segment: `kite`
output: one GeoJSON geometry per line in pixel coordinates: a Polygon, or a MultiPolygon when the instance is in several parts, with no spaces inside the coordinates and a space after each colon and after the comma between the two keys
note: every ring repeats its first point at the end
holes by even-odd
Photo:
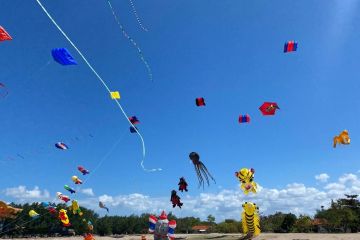
{"type": "Polygon", "coordinates": [[[64,185],[64,189],[70,192],[72,194],[77,192],[72,188],[67,185],[64,185]]]}
{"type": "Polygon", "coordinates": [[[72,203],[70,207],[69,208],[73,213],[74,215],[78,214],[80,216],[84,215],[83,214],[77,201],[76,200],[72,200],[72,203]]]}
{"type": "Polygon", "coordinates": [[[182,204],[180,200],[181,198],[176,194],[178,193],[174,190],[172,190],[171,195],[170,202],[171,200],[172,204],[174,209],[177,205],[180,209],[181,207],[183,204],[183,202],[182,204]]]}
{"type": "Polygon", "coordinates": [[[258,212],[258,208],[255,203],[247,202],[246,202],[241,206],[243,207],[243,211],[241,216],[242,218],[242,225],[244,234],[246,234],[246,238],[243,239],[251,239],[258,236],[261,232],[260,227],[260,220],[258,212]]]}
{"type": "Polygon", "coordinates": [[[55,147],[62,150],[66,150],[70,148],[64,143],[62,142],[57,142],[55,145],[55,147]]]}
{"type": "Polygon", "coordinates": [[[87,232],[84,236],[84,240],[95,240],[95,239],[92,234],[88,233],[87,232]]]}
{"type": "Polygon", "coordinates": [[[0,83],[0,98],[3,98],[7,96],[8,95],[8,91],[6,86],[2,83],[0,83]]]}
{"type": "Polygon", "coordinates": [[[127,38],[132,45],[133,45],[133,47],[137,49],[139,57],[145,66],[147,70],[149,79],[152,81],[153,81],[153,76],[151,68],[144,56],[139,44],[137,44],[133,38],[129,36],[122,24],[120,22],[116,14],[114,9],[111,4],[110,0],[107,0],[110,8],[114,17],[114,18],[120,29],[120,30],[125,38],[127,38]]]}
{"type": "Polygon", "coordinates": [[[84,167],[80,166],[78,166],[78,170],[84,175],[86,175],[90,173],[90,171],[86,170],[84,167]]]}
{"type": "Polygon", "coordinates": [[[284,46],[284,53],[296,51],[297,49],[297,47],[298,43],[294,41],[289,41],[285,43],[284,46]]]}
{"type": "Polygon", "coordinates": [[[178,182],[179,187],[179,191],[183,192],[185,190],[187,193],[188,191],[187,187],[188,185],[184,177],[181,177],[179,183],[178,182]]]}
{"type": "Polygon", "coordinates": [[[0,27],[0,41],[12,40],[12,38],[1,25],[0,27]]]}
{"type": "Polygon", "coordinates": [[[197,107],[201,106],[205,106],[206,105],[205,102],[204,98],[200,97],[202,98],[196,98],[196,102],[195,100],[196,104],[196,106],[199,106],[197,107]]]}
{"type": "Polygon", "coordinates": [[[342,131],[339,135],[334,137],[333,142],[333,146],[335,149],[337,144],[342,144],[346,145],[350,144],[350,140],[349,135],[347,130],[343,130],[345,131],[342,131]]]}
{"type": "Polygon", "coordinates": [[[209,172],[204,164],[199,160],[200,158],[199,154],[195,152],[191,152],[189,155],[189,157],[194,165],[194,166],[197,176],[199,183],[199,187],[202,185],[204,189],[204,177],[209,187],[209,177],[216,183],[215,179],[212,176],[209,172]]]}
{"type": "Polygon", "coordinates": [[[247,115],[240,115],[239,118],[239,123],[249,123],[250,122],[250,118],[249,114],[245,114],[247,115]]]}
{"type": "Polygon", "coordinates": [[[141,123],[140,122],[136,116],[131,116],[133,117],[129,117],[129,121],[134,125],[141,123]]]}
{"type": "Polygon", "coordinates": [[[120,93],[117,91],[113,91],[115,92],[110,92],[111,98],[114,99],[120,99],[120,93]]]}
{"type": "Polygon", "coordinates": [[[278,103],[272,102],[264,102],[259,108],[259,109],[262,113],[264,115],[274,115],[277,109],[280,109],[277,104],[278,103]]]}
{"type": "MultiPolygon", "coordinates": [[[[101,83],[106,90],[110,93],[110,89],[106,82],[99,74],[96,70],[91,64],[86,57],[73,42],[67,34],[63,30],[41,2],[41,0],[36,0],[37,3],[44,13],[68,42],[76,51],[83,60],[88,67],[93,73],[96,77],[101,83]]],[[[143,170],[149,172],[159,171],[163,170],[161,168],[155,169],[149,169],[145,168],[144,163],[146,156],[145,145],[146,145],[143,137],[139,131],[138,134],[142,144],[142,159],[140,163],[141,166],[143,170]]],[[[115,100],[116,104],[118,108],[128,121],[128,117],[124,109],[118,100],[115,100]]],[[[112,10],[113,14],[119,25],[121,25],[118,20],[115,13],[112,8],[111,4],[108,0],[109,5],[112,10]]],[[[126,34],[125,30],[123,31],[122,25],[121,27],[121,31],[122,30],[124,35],[126,34]]],[[[131,41],[136,45],[133,46],[137,47],[136,43],[131,39],[132,40],[128,39],[131,41]]],[[[151,75],[151,79],[152,79],[152,75],[149,71],[149,75],[151,75]]],[[[142,56],[141,50],[139,53],[142,56]]],[[[144,58],[141,59],[144,60],[144,58]]]]}
{"type": "Polygon", "coordinates": [[[71,225],[68,217],[67,212],[65,209],[61,209],[59,212],[59,218],[63,224],[64,227],[67,227],[71,225]]]}
{"type": "Polygon", "coordinates": [[[148,31],[148,29],[144,27],[139,17],[134,4],[132,0],[129,0],[133,10],[133,12],[136,18],[139,25],[142,29],[143,30],[146,32],[148,31]]]}
{"type": "Polygon", "coordinates": [[[162,212],[158,220],[155,216],[151,215],[149,217],[149,233],[154,234],[154,239],[156,240],[165,239],[169,239],[174,240],[175,238],[175,234],[174,236],[176,225],[176,221],[174,220],[169,221],[165,211],[162,211],[162,212]]]}
{"type": "Polygon", "coordinates": [[[130,130],[130,132],[133,133],[137,133],[137,129],[138,130],[136,127],[132,127],[131,125],[130,130]]]}
{"type": "Polygon", "coordinates": [[[50,212],[48,213],[55,214],[57,213],[55,206],[56,208],[56,205],[52,203],[48,202],[42,202],[41,205],[46,209],[50,212]]]}
{"type": "Polygon", "coordinates": [[[29,216],[34,219],[36,219],[40,216],[36,211],[32,210],[29,211],[29,216]]]}
{"type": "Polygon", "coordinates": [[[60,192],[57,192],[57,195],[58,199],[59,199],[65,202],[66,203],[71,200],[70,199],[68,196],[64,195],[60,192]]]}
{"type": "Polygon", "coordinates": [[[94,227],[91,221],[89,220],[87,223],[87,224],[89,231],[93,231],[94,227]]]}
{"type": "Polygon", "coordinates": [[[71,178],[74,183],[77,184],[82,184],[83,183],[82,180],[81,180],[76,176],[72,176],[72,178],[71,178]]]}
{"type": "Polygon", "coordinates": [[[19,208],[12,207],[6,204],[5,202],[1,201],[0,202],[0,220],[2,219],[6,219],[8,218],[13,219],[17,217],[15,216],[23,210],[19,208]]]}
{"type": "Polygon", "coordinates": [[[254,177],[255,170],[253,168],[249,169],[245,168],[242,168],[239,172],[235,172],[235,175],[241,183],[241,188],[244,192],[247,195],[250,191],[254,193],[256,193],[257,189],[257,184],[253,181],[254,177]]]}
{"type": "Polygon", "coordinates": [[[77,65],[77,63],[73,57],[71,55],[69,51],[65,48],[55,48],[53,49],[52,50],[52,55],[55,61],[62,65],[77,65]]]}
{"type": "Polygon", "coordinates": [[[103,202],[99,201],[99,207],[107,210],[108,213],[109,211],[109,210],[105,205],[103,202]]]}

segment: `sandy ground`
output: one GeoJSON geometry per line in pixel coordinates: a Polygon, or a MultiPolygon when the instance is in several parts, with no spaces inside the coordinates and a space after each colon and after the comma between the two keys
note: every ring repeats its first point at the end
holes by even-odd
{"type": "MultiPolygon", "coordinates": [[[[266,240],[270,239],[270,240],[274,239],[279,240],[360,240],[360,233],[352,234],[304,234],[300,233],[286,234],[281,234],[265,233],[254,239],[257,240],[266,240]]],[[[185,239],[198,240],[205,239],[203,240],[209,239],[230,240],[234,240],[239,239],[242,235],[230,234],[188,234],[190,235],[182,234],[177,234],[176,237],[178,239],[185,239]]],[[[103,237],[95,236],[95,240],[117,240],[115,239],[124,240],[141,240],[141,235],[126,235],[128,236],[108,237],[103,237]]],[[[45,238],[48,240],[83,240],[83,237],[63,237],[61,238],[45,238]]],[[[153,240],[150,234],[145,236],[147,240],[153,240]]],[[[38,240],[41,238],[25,238],[28,240],[34,239],[38,240]]]]}

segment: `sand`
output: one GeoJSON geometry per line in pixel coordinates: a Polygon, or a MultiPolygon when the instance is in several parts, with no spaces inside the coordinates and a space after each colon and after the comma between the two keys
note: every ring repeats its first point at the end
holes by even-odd
{"type": "MultiPolygon", "coordinates": [[[[281,234],[265,233],[254,239],[257,240],[270,240],[274,239],[279,240],[360,240],[360,233],[348,234],[309,234],[301,233],[281,234]]],[[[188,234],[178,234],[175,236],[179,239],[184,239],[199,240],[203,239],[205,240],[207,239],[232,240],[238,239],[242,236],[239,234],[192,234],[186,235],[188,234]]],[[[141,240],[141,235],[126,235],[128,236],[109,237],[105,237],[95,236],[95,240],[117,240],[115,239],[124,240],[141,240]]],[[[49,240],[83,240],[83,237],[59,237],[57,238],[43,238],[49,240]]],[[[146,235],[146,240],[153,240],[152,235],[146,235]]],[[[39,240],[42,238],[26,238],[26,240],[39,240]]]]}

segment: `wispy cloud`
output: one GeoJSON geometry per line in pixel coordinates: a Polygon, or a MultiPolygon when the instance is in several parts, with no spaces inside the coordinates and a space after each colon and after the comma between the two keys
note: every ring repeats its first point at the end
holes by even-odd
{"type": "Polygon", "coordinates": [[[92,188],[85,188],[87,189],[82,189],[81,192],[82,193],[89,196],[94,196],[95,195],[92,188]]]}

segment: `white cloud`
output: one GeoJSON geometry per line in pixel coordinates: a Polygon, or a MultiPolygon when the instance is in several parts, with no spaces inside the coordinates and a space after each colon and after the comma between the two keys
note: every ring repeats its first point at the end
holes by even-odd
{"type": "MultiPolygon", "coordinates": [[[[269,188],[258,185],[258,194],[252,194],[244,195],[238,186],[233,189],[217,188],[217,193],[201,193],[197,195],[186,193],[180,195],[184,204],[181,210],[177,207],[173,209],[168,196],[155,197],[143,194],[137,193],[118,195],[113,195],[105,194],[95,198],[91,188],[82,190],[83,193],[88,195],[89,197],[79,200],[80,205],[93,209],[102,214],[107,214],[107,212],[99,209],[98,204],[101,200],[110,210],[110,214],[125,215],[147,213],[159,214],[163,210],[168,212],[172,211],[176,215],[180,217],[191,216],[195,216],[204,219],[210,214],[214,215],[218,221],[230,218],[240,220],[240,216],[242,209],[242,204],[246,201],[252,201],[258,205],[261,213],[266,215],[274,213],[278,211],[312,215],[322,206],[329,206],[331,199],[337,199],[342,197],[346,194],[360,194],[360,179],[354,174],[348,173],[343,175],[333,182],[327,182],[325,186],[319,187],[315,187],[307,186],[302,183],[292,183],[287,185],[282,188],[269,188]]],[[[49,194],[47,190],[41,191],[37,186],[32,190],[28,190],[24,185],[19,187],[11,188],[4,190],[6,196],[12,197],[22,201],[49,198],[49,194]]],[[[318,179],[328,179],[329,178],[323,176],[318,179]]]]}
{"type": "Polygon", "coordinates": [[[22,202],[27,201],[39,199],[46,199],[50,197],[50,195],[48,191],[47,190],[41,191],[38,186],[35,186],[32,190],[28,190],[26,186],[22,186],[21,184],[21,186],[10,188],[5,189],[4,192],[5,195],[10,197],[15,198],[22,202]]]}
{"type": "MultiPolygon", "coordinates": [[[[291,183],[280,189],[272,188],[267,188],[259,185],[257,194],[244,195],[242,191],[237,187],[234,189],[219,189],[219,193],[201,193],[196,196],[188,194],[181,196],[184,205],[180,211],[178,207],[172,208],[169,197],[152,197],[147,195],[136,193],[124,195],[111,196],[106,194],[96,198],[90,198],[83,202],[83,205],[97,208],[98,201],[103,201],[110,210],[110,214],[118,214],[125,215],[147,213],[159,214],[162,210],[171,211],[176,215],[181,217],[190,216],[195,216],[204,219],[210,214],[214,215],[218,221],[230,218],[239,220],[242,209],[242,204],[246,201],[252,201],[258,205],[261,213],[266,215],[274,213],[278,211],[312,215],[322,206],[329,206],[331,199],[336,199],[344,196],[344,194],[356,194],[360,193],[360,180],[354,174],[344,174],[335,182],[331,182],[320,188],[310,187],[300,183],[291,183]]],[[[321,179],[328,179],[328,175],[324,176],[318,177],[321,179]]],[[[99,210],[100,214],[103,211],[99,210]]]]}
{"type": "Polygon", "coordinates": [[[82,189],[81,192],[82,193],[89,196],[94,196],[94,193],[92,188],[85,188],[87,189],[82,189]]]}
{"type": "Polygon", "coordinates": [[[327,182],[330,177],[329,175],[325,173],[321,173],[321,174],[315,176],[315,179],[319,181],[324,183],[327,182]]]}

